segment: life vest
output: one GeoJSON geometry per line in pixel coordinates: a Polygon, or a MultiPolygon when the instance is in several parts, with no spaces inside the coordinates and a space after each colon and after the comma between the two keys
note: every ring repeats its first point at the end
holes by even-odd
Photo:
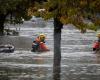
{"type": "Polygon", "coordinates": [[[44,44],[46,43],[40,42],[39,50],[42,51],[49,51],[48,47],[44,44]]]}
{"type": "Polygon", "coordinates": [[[32,48],[37,49],[38,49],[40,41],[38,37],[33,41],[32,46],[32,48]]]}
{"type": "Polygon", "coordinates": [[[40,43],[41,42],[39,38],[37,37],[35,40],[36,43],[40,43]]]}
{"type": "Polygon", "coordinates": [[[93,44],[93,48],[97,48],[96,49],[100,48],[100,42],[96,42],[93,44]]]}
{"type": "Polygon", "coordinates": [[[45,38],[41,37],[37,37],[35,40],[35,42],[40,43],[41,42],[45,42],[45,38]]]}

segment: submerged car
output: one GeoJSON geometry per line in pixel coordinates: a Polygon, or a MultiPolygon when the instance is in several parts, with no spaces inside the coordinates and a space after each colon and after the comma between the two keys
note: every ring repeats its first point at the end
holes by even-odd
{"type": "Polygon", "coordinates": [[[6,45],[0,45],[0,52],[10,53],[11,51],[11,53],[14,52],[15,48],[13,45],[8,44],[6,45]]]}

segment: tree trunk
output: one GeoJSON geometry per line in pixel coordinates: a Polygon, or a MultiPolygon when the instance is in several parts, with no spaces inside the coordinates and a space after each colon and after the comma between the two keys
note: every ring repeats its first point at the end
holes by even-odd
{"type": "Polygon", "coordinates": [[[61,64],[61,30],[63,26],[63,24],[56,18],[54,18],[54,58],[53,71],[53,79],[56,80],[60,80],[61,64]]]}
{"type": "Polygon", "coordinates": [[[0,35],[3,35],[4,33],[4,25],[6,17],[5,15],[1,14],[0,15],[0,35]]]}

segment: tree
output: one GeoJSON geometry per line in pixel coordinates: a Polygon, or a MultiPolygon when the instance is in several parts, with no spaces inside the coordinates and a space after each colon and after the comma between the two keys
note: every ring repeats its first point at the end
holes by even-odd
{"type": "Polygon", "coordinates": [[[24,16],[22,15],[26,15],[26,11],[27,7],[25,7],[27,0],[11,0],[13,1],[9,0],[0,0],[0,35],[3,35],[4,27],[4,23],[7,21],[11,21],[13,24],[13,22],[18,23],[20,22],[22,17],[24,16]],[[8,17],[9,17],[9,20],[5,19],[8,17]]]}
{"type": "Polygon", "coordinates": [[[87,29],[96,30],[97,30],[99,25],[100,25],[100,9],[99,4],[100,6],[100,1],[98,0],[46,0],[48,1],[37,6],[37,2],[35,8],[36,9],[34,13],[37,16],[41,16],[45,19],[55,18],[54,19],[54,65],[53,69],[54,73],[54,78],[55,80],[59,80],[60,79],[60,75],[57,73],[61,73],[60,72],[61,53],[60,45],[61,39],[61,29],[62,29],[64,24],[66,24],[70,23],[74,25],[80,30],[81,30],[82,33],[86,32],[87,29]],[[38,9],[42,7],[42,8],[46,10],[44,11],[39,12],[38,9]],[[90,24],[84,20],[88,20],[92,23],[90,24]],[[58,74],[58,76],[55,75],[58,74]]]}
{"type": "Polygon", "coordinates": [[[22,22],[22,18],[27,19],[29,18],[28,13],[28,9],[29,7],[33,7],[34,6],[34,2],[36,1],[40,3],[43,1],[46,1],[44,0],[0,0],[0,35],[3,35],[4,28],[4,24],[5,22],[9,22],[15,24],[21,23],[22,22]]]}

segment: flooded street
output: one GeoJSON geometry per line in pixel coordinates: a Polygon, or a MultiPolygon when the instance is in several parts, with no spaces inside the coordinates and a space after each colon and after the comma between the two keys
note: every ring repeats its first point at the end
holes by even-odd
{"type": "MultiPolygon", "coordinates": [[[[10,27],[10,28],[15,30],[17,29],[19,33],[19,36],[0,36],[0,44],[11,44],[15,46],[15,50],[14,53],[0,53],[0,80],[54,80],[52,79],[53,71],[53,23],[49,21],[50,22],[42,22],[42,24],[39,23],[37,24],[30,21],[25,21],[24,24],[20,25],[16,25],[15,27],[11,26],[10,27]],[[50,51],[48,52],[31,52],[31,46],[33,38],[35,38],[39,33],[43,33],[46,34],[47,38],[46,39],[46,44],[50,49],[50,51]]],[[[100,54],[95,54],[92,50],[92,46],[93,42],[97,39],[96,37],[96,33],[92,31],[88,31],[85,33],[84,34],[80,33],[81,32],[70,25],[65,25],[63,29],[62,30],[62,37],[61,48],[62,53],[61,70],[61,80],[100,80],[100,54]]]]}

